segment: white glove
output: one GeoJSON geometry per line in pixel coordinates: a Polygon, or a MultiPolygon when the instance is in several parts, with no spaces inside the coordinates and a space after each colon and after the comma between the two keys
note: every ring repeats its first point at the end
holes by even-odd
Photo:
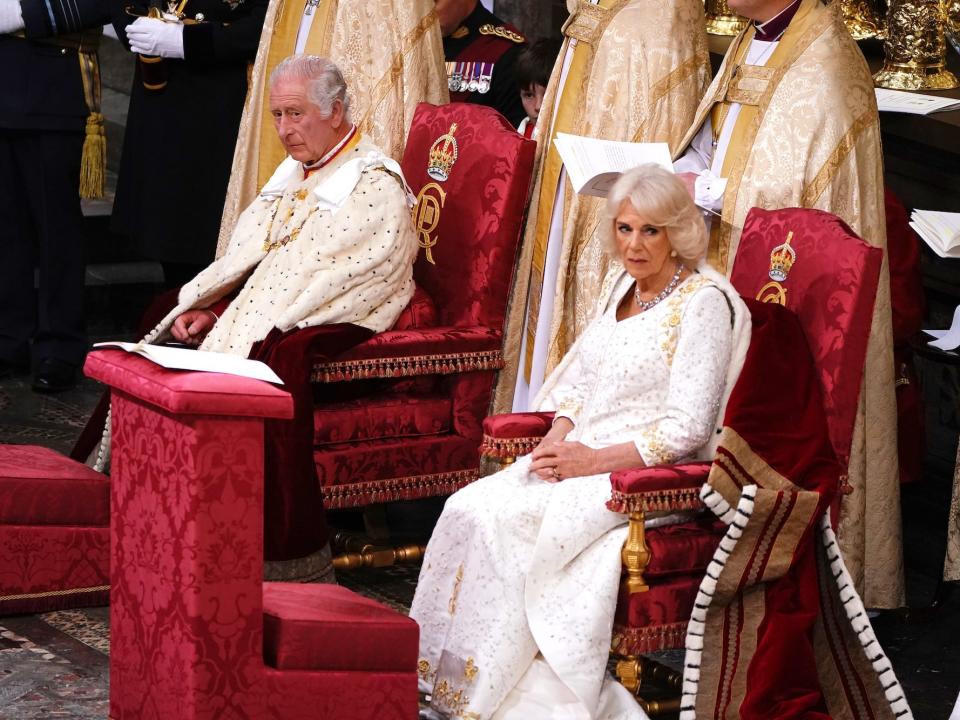
{"type": "Polygon", "coordinates": [[[23,29],[24,25],[20,0],[0,0],[0,34],[6,34],[16,32],[23,29]]]}
{"type": "Polygon", "coordinates": [[[159,19],[140,17],[126,28],[127,37],[130,44],[131,51],[140,54],[180,59],[184,59],[183,34],[183,24],[163,21],[159,19]]]}

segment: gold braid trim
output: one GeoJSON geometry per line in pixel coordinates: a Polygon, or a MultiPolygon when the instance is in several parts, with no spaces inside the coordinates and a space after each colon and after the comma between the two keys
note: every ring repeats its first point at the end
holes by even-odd
{"type": "Polygon", "coordinates": [[[515,458],[531,453],[541,441],[542,437],[497,438],[484,434],[480,449],[481,457],[494,459],[515,458]]]}
{"type": "Polygon", "coordinates": [[[670,624],[649,626],[634,628],[615,625],[612,639],[611,652],[618,655],[628,656],[684,647],[687,628],[687,622],[679,622],[670,624]]]}
{"type": "Polygon", "coordinates": [[[615,512],[626,513],[640,512],[673,511],[700,509],[706,507],[699,497],[700,487],[694,488],[665,489],[628,493],[612,489],[610,500],[606,504],[607,508],[615,512]]]}
{"type": "Polygon", "coordinates": [[[440,473],[361,482],[325,487],[321,489],[324,504],[327,509],[339,509],[364,506],[369,504],[390,502],[428,497],[436,495],[451,494],[479,478],[479,469],[470,469],[440,473]]]}
{"type": "Polygon", "coordinates": [[[501,350],[490,350],[445,354],[433,354],[393,358],[375,358],[327,362],[314,365],[310,381],[324,383],[376,378],[389,378],[444,374],[458,374],[471,371],[498,370],[505,366],[501,350]]]}
{"type": "Polygon", "coordinates": [[[829,184],[858,141],[861,134],[867,129],[875,124],[879,124],[879,118],[875,109],[871,106],[860,115],[840,141],[828,159],[821,168],[814,179],[804,190],[801,197],[801,207],[811,208],[829,184]]]}
{"type": "Polygon", "coordinates": [[[67,596],[71,595],[109,591],[111,585],[103,585],[63,590],[54,590],[35,593],[29,593],[0,596],[0,602],[29,599],[67,596]]]}

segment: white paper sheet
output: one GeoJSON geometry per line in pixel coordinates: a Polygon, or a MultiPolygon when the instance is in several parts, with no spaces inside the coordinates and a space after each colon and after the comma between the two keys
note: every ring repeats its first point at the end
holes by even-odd
{"type": "Polygon", "coordinates": [[[955,310],[951,326],[948,330],[923,330],[926,333],[936,339],[929,342],[930,346],[946,351],[950,351],[960,347],[960,305],[955,310]]]}
{"type": "Polygon", "coordinates": [[[960,109],[960,100],[948,97],[927,95],[911,92],[900,91],[881,88],[875,88],[875,92],[879,111],[884,112],[896,112],[925,115],[936,112],[949,111],[960,109]]]}
{"type": "Polygon", "coordinates": [[[633,143],[604,140],[562,133],[558,133],[553,141],[564,163],[570,182],[576,192],[596,197],[605,197],[622,172],[643,164],[654,163],[674,172],[667,143],[633,143]]]}
{"type": "Polygon", "coordinates": [[[92,347],[117,348],[140,355],[165,368],[209,372],[216,372],[252,378],[282,385],[282,381],[269,366],[261,362],[230,354],[140,343],[120,342],[98,342],[92,347]]]}

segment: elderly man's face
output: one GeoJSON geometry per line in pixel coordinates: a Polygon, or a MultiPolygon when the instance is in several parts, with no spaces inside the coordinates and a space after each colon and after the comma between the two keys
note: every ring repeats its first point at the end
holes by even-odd
{"type": "Polygon", "coordinates": [[[452,33],[475,8],[480,0],[435,0],[435,5],[441,29],[442,36],[446,37],[452,33]]]}
{"type": "Polygon", "coordinates": [[[280,78],[270,90],[270,107],[276,131],[287,153],[300,162],[311,163],[320,159],[335,146],[343,134],[343,107],[339,101],[335,101],[331,115],[326,118],[322,117],[320,109],[308,99],[308,81],[297,78],[280,78]]]}

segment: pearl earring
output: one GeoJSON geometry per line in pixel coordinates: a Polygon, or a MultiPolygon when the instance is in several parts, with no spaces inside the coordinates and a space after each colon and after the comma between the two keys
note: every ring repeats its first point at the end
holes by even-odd
{"type": "Polygon", "coordinates": [[[670,253],[670,257],[672,258],[676,258],[677,256],[677,252],[676,250],[672,250],[670,253]]]}

